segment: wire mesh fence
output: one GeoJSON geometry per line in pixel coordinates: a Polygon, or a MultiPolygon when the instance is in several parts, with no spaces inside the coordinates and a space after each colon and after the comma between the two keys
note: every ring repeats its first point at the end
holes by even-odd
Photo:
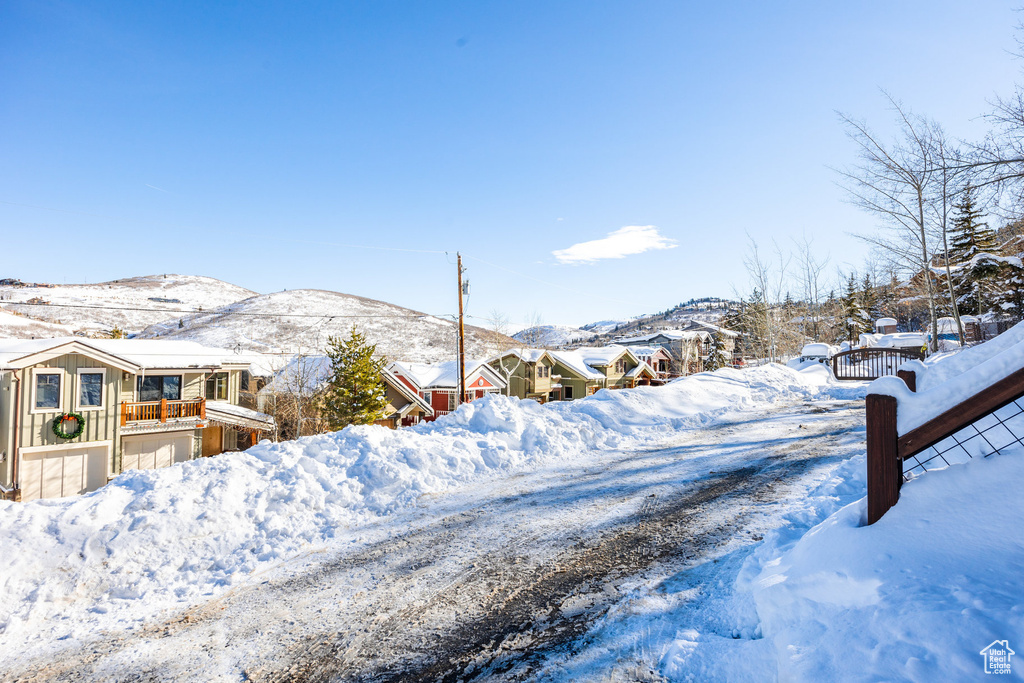
{"type": "Polygon", "coordinates": [[[1015,444],[1024,444],[1024,395],[999,408],[990,412],[948,437],[903,460],[903,477],[906,481],[925,472],[966,462],[973,458],[989,456],[1015,444]]]}

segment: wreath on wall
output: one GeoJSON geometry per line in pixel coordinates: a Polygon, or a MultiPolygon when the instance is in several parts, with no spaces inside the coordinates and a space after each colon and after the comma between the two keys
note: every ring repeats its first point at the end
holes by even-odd
{"type": "Polygon", "coordinates": [[[62,439],[73,439],[81,435],[84,429],[84,418],[81,414],[75,413],[64,413],[54,419],[52,427],[53,433],[58,437],[62,439]],[[71,433],[64,431],[64,423],[73,419],[77,425],[71,433]]]}

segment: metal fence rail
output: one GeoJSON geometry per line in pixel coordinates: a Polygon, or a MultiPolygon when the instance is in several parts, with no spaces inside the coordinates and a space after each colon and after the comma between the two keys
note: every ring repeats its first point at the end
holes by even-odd
{"type": "Polygon", "coordinates": [[[837,380],[850,381],[864,381],[876,379],[883,376],[895,376],[900,365],[906,361],[915,359],[920,360],[924,358],[924,354],[919,351],[891,348],[858,348],[836,354],[831,359],[831,365],[833,374],[837,380]]]}

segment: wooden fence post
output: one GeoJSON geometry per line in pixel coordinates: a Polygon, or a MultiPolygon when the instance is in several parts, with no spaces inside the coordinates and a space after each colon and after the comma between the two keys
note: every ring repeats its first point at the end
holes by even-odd
{"type": "Polygon", "coordinates": [[[903,380],[911,392],[916,392],[916,373],[911,370],[897,370],[897,377],[903,380]]]}
{"type": "Polygon", "coordinates": [[[160,423],[166,423],[168,416],[168,404],[167,399],[162,398],[160,404],[160,423]]]}
{"type": "Polygon", "coordinates": [[[895,397],[870,394],[866,398],[866,428],[868,511],[868,524],[872,524],[882,517],[899,499],[899,491],[902,481],[902,464],[898,455],[897,401],[895,397]]]}

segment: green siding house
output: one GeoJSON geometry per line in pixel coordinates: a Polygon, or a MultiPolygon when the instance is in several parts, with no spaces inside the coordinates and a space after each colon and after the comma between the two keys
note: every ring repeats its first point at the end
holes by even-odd
{"type": "Polygon", "coordinates": [[[61,338],[36,340],[0,340],[0,496],[10,500],[56,498],[97,490],[123,470],[157,468],[203,456],[246,447],[274,429],[273,418],[239,406],[240,385],[247,379],[248,365],[228,352],[189,342],[152,340],[61,338]]]}

